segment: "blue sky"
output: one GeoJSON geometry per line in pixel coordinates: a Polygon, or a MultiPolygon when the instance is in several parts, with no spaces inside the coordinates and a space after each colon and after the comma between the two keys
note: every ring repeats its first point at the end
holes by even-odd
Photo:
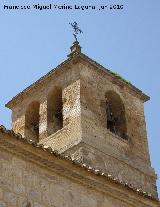
{"type": "MultiPolygon", "coordinates": [[[[84,32],[79,38],[83,52],[104,66],[118,73],[126,79],[130,81],[137,87],[151,97],[151,100],[145,103],[145,112],[150,152],[152,164],[160,178],[160,138],[159,132],[160,116],[160,97],[159,93],[160,77],[160,69],[158,68],[160,64],[160,0],[133,0],[111,0],[100,1],[89,0],[69,1],[37,0],[27,1],[21,0],[13,1],[7,0],[5,1],[1,0],[0,3],[0,123],[10,129],[11,117],[11,111],[3,106],[14,96],[64,60],[70,51],[69,49],[73,41],[72,30],[69,22],[77,21],[84,32]],[[33,9],[27,10],[4,10],[3,5],[31,5],[39,3],[41,5],[55,4],[62,5],[94,5],[99,8],[98,6],[119,4],[124,6],[123,10],[113,10],[108,9],[102,10],[61,10],[55,9],[42,11],[33,9]]],[[[159,193],[160,195],[160,179],[157,181],[159,193]]]]}

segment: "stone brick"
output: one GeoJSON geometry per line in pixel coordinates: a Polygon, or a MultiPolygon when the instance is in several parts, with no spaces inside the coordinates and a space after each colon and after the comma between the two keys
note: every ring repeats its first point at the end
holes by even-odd
{"type": "Polygon", "coordinates": [[[16,194],[9,192],[4,192],[4,201],[6,201],[8,205],[13,206],[15,206],[16,207],[17,203],[17,198],[16,194]]]}
{"type": "Polygon", "coordinates": [[[15,193],[18,194],[25,194],[25,186],[23,184],[15,183],[14,188],[15,193]]]}
{"type": "Polygon", "coordinates": [[[2,201],[0,201],[0,207],[7,207],[6,203],[5,203],[2,201]]]}

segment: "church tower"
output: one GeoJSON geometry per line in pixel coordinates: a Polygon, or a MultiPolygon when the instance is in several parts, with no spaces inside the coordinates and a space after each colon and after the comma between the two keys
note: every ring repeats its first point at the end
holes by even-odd
{"type": "Polygon", "coordinates": [[[144,111],[144,104],[150,98],[130,83],[118,75],[107,69],[81,52],[81,47],[78,41],[74,41],[68,58],[54,69],[30,86],[16,96],[5,105],[12,110],[12,128],[14,132],[20,134],[27,139],[34,142],[51,148],[58,153],[69,157],[79,163],[83,163],[96,171],[100,171],[112,177],[125,185],[142,192],[146,193],[153,198],[158,199],[156,184],[156,175],[151,165],[148,147],[144,111]]]}

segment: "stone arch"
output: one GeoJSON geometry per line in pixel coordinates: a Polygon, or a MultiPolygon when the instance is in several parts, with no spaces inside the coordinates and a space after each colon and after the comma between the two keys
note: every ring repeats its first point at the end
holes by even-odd
{"type": "Polygon", "coordinates": [[[63,127],[63,110],[62,93],[62,88],[58,87],[55,87],[54,89],[49,92],[47,99],[47,132],[48,136],[54,133],[59,130],[63,127]]]}
{"type": "Polygon", "coordinates": [[[37,101],[32,101],[34,102],[30,103],[26,111],[25,116],[25,136],[30,139],[36,142],[40,141],[39,140],[39,113],[40,103],[37,101]]]}
{"type": "Polygon", "coordinates": [[[120,95],[113,91],[108,91],[105,93],[105,97],[106,115],[106,121],[107,129],[111,131],[113,133],[121,137],[121,138],[128,139],[127,134],[126,118],[125,115],[125,108],[122,100],[120,96],[120,95]]]}

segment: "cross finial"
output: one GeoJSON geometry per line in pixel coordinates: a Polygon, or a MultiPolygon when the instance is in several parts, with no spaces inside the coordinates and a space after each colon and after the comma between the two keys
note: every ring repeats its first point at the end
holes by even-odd
{"type": "Polygon", "coordinates": [[[74,21],[73,23],[69,23],[72,27],[74,31],[73,34],[74,37],[77,42],[78,40],[77,39],[77,35],[80,33],[84,33],[82,31],[78,26],[77,22],[74,21]]]}

